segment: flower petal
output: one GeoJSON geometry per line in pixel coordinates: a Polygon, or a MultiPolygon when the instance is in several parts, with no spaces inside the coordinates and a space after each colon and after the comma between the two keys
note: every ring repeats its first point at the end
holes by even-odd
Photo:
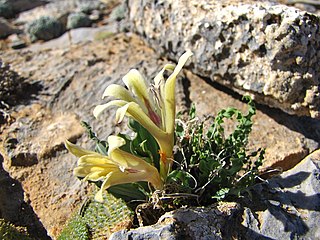
{"type": "Polygon", "coordinates": [[[165,84],[165,88],[164,90],[165,94],[164,98],[165,98],[165,112],[166,132],[167,132],[171,134],[174,132],[175,122],[175,86],[176,78],[179,73],[186,62],[189,58],[189,57],[193,55],[191,51],[188,50],[181,56],[176,67],[175,66],[174,72],[170,75],[165,84]]]}
{"type": "Polygon", "coordinates": [[[90,165],[88,164],[95,165],[101,165],[110,164],[114,164],[114,161],[108,157],[100,154],[98,153],[94,153],[96,154],[85,155],[79,158],[78,163],[78,165],[90,165]]]}
{"type": "Polygon", "coordinates": [[[115,84],[110,84],[105,90],[103,94],[102,98],[109,96],[115,97],[115,98],[129,102],[135,102],[135,100],[131,95],[129,91],[122,86],[115,84]]]}
{"type": "Polygon", "coordinates": [[[121,100],[115,100],[111,101],[105,104],[99,105],[97,105],[93,111],[93,116],[94,114],[95,118],[99,118],[97,117],[105,110],[111,106],[116,106],[121,107],[125,105],[126,103],[127,105],[127,101],[121,100]]]}
{"type": "Polygon", "coordinates": [[[162,85],[161,83],[163,82],[164,85],[164,76],[163,78],[164,71],[169,70],[174,71],[175,66],[172,64],[166,64],[163,68],[156,76],[154,79],[155,86],[158,87],[162,85]]]}
{"type": "Polygon", "coordinates": [[[108,143],[109,147],[108,151],[108,155],[111,156],[111,153],[116,149],[117,149],[122,146],[126,144],[126,143],[125,139],[122,138],[118,136],[112,135],[111,134],[108,138],[108,143]]]}
{"type": "Polygon", "coordinates": [[[84,177],[83,181],[94,181],[94,182],[103,180],[105,177],[109,172],[105,171],[94,171],[89,173],[84,177]]]}
{"type": "Polygon", "coordinates": [[[134,69],[131,69],[122,79],[123,81],[131,92],[136,96],[143,102],[147,99],[148,101],[149,99],[148,89],[145,80],[138,70],[134,69]]]}
{"type": "Polygon", "coordinates": [[[138,104],[134,102],[131,102],[126,104],[123,108],[119,108],[117,112],[117,121],[121,121],[125,114],[128,115],[137,121],[144,127],[157,139],[162,139],[166,137],[166,133],[155,124],[150,118],[141,108],[138,104]]]}
{"type": "MultiPolygon", "coordinates": [[[[155,188],[161,190],[163,186],[161,179],[160,181],[160,176],[156,168],[153,167],[153,171],[135,171],[132,173],[125,171],[126,172],[117,171],[109,173],[106,177],[100,189],[95,196],[95,200],[102,202],[103,200],[102,194],[104,190],[105,190],[114,185],[136,182],[141,181],[147,181],[151,183],[155,188]]],[[[151,164],[150,167],[152,167],[151,164]]]]}
{"type": "Polygon", "coordinates": [[[95,200],[102,203],[103,201],[103,191],[107,189],[108,187],[108,181],[110,177],[111,175],[112,177],[112,173],[109,173],[106,177],[100,189],[96,194],[95,196],[95,200]]]}
{"type": "Polygon", "coordinates": [[[127,111],[130,105],[130,103],[127,103],[127,104],[117,109],[116,114],[116,123],[121,123],[126,114],[128,115],[127,111]]]}
{"type": "Polygon", "coordinates": [[[90,151],[76,145],[72,143],[67,140],[65,142],[65,146],[69,151],[70,152],[77,157],[81,157],[85,155],[92,154],[97,154],[96,152],[90,151]]]}

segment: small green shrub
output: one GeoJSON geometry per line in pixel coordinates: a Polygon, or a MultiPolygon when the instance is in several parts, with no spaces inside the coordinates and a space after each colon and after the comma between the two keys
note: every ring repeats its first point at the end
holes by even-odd
{"type": "Polygon", "coordinates": [[[119,21],[123,20],[126,16],[126,8],[124,4],[120,4],[119,6],[115,7],[112,11],[110,15],[110,19],[114,20],[115,21],[119,21]]]}
{"type": "Polygon", "coordinates": [[[46,41],[59,37],[65,30],[63,24],[55,18],[47,16],[44,16],[31,22],[27,27],[27,32],[30,36],[30,40],[33,42],[37,40],[42,40],[46,41]]]}
{"type": "Polygon", "coordinates": [[[204,121],[197,120],[195,106],[192,107],[189,114],[189,119],[186,123],[178,122],[176,129],[176,142],[178,149],[175,155],[176,164],[173,170],[169,176],[169,182],[177,185],[183,191],[197,195],[201,203],[208,203],[214,199],[220,200],[224,198],[228,195],[238,195],[251,185],[254,184],[259,173],[258,167],[261,166],[264,155],[264,150],[260,148],[257,152],[248,153],[246,149],[249,135],[252,129],[252,118],[255,114],[255,110],[254,103],[247,97],[249,109],[247,114],[243,115],[240,111],[234,108],[228,108],[220,111],[215,118],[213,123],[205,132],[204,121]],[[223,124],[225,119],[233,119],[238,122],[234,131],[229,136],[225,136],[225,132],[223,124]]]}
{"type": "Polygon", "coordinates": [[[91,21],[87,15],[81,12],[77,12],[79,13],[72,13],[68,15],[67,24],[67,29],[73,29],[83,27],[87,27],[91,26],[91,21]]]}

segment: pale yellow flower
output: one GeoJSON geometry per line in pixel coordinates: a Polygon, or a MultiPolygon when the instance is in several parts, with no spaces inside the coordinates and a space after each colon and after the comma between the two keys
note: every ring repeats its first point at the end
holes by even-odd
{"type": "Polygon", "coordinates": [[[146,81],[140,73],[135,69],[130,70],[123,78],[123,81],[128,89],[125,88],[119,85],[112,84],[106,88],[103,97],[110,96],[114,97],[118,100],[113,100],[105,104],[96,106],[93,112],[94,116],[97,117],[106,109],[111,106],[117,106],[116,119],[117,122],[121,122],[125,115],[129,116],[137,121],[149,131],[154,137],[158,143],[160,148],[160,174],[164,182],[172,164],[172,155],[174,143],[175,114],[175,85],[177,76],[188,59],[192,55],[191,51],[187,51],[180,58],[176,67],[170,64],[165,65],[155,78],[154,83],[151,87],[147,87],[146,81]],[[173,71],[166,81],[163,74],[167,70],[173,71]]]}
{"type": "Polygon", "coordinates": [[[116,136],[109,136],[108,141],[109,147],[108,152],[108,156],[102,155],[96,152],[90,151],[77,146],[67,141],[65,144],[67,149],[75,156],[79,157],[78,166],[74,169],[73,174],[84,179],[82,180],[97,181],[103,181],[101,188],[94,198],[98,201],[102,202],[102,191],[103,191],[114,185],[143,181],[150,182],[155,189],[160,190],[163,188],[163,183],[160,178],[158,170],[144,160],[124,151],[123,151],[118,148],[125,144],[125,140],[116,136]]]}

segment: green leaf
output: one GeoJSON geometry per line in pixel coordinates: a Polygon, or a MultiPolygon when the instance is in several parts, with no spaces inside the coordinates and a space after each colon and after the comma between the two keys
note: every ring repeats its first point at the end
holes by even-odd
{"type": "Polygon", "coordinates": [[[191,107],[189,111],[189,116],[190,120],[192,120],[196,118],[196,108],[194,102],[193,104],[192,102],[191,107]]]}
{"type": "Polygon", "coordinates": [[[120,198],[127,202],[134,200],[145,200],[147,199],[149,195],[148,191],[148,187],[147,183],[143,182],[138,182],[140,183],[134,183],[122,184],[113,186],[108,189],[108,192],[114,195],[115,197],[120,198]]]}

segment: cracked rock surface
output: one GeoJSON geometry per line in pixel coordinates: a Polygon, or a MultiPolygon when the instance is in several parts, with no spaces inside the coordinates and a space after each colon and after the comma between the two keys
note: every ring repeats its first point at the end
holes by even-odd
{"type": "Polygon", "coordinates": [[[318,16],[300,10],[296,8],[270,2],[230,1],[210,1],[206,0],[198,1],[137,1],[129,0],[128,5],[128,15],[132,30],[144,37],[150,45],[162,54],[176,60],[187,49],[191,49],[194,53],[194,59],[189,67],[194,73],[220,83],[241,94],[249,94],[258,102],[281,109],[286,112],[292,114],[310,116],[314,118],[320,118],[320,99],[319,92],[320,76],[319,72],[320,54],[318,50],[320,46],[320,35],[319,31],[320,21],[318,16]]]}

